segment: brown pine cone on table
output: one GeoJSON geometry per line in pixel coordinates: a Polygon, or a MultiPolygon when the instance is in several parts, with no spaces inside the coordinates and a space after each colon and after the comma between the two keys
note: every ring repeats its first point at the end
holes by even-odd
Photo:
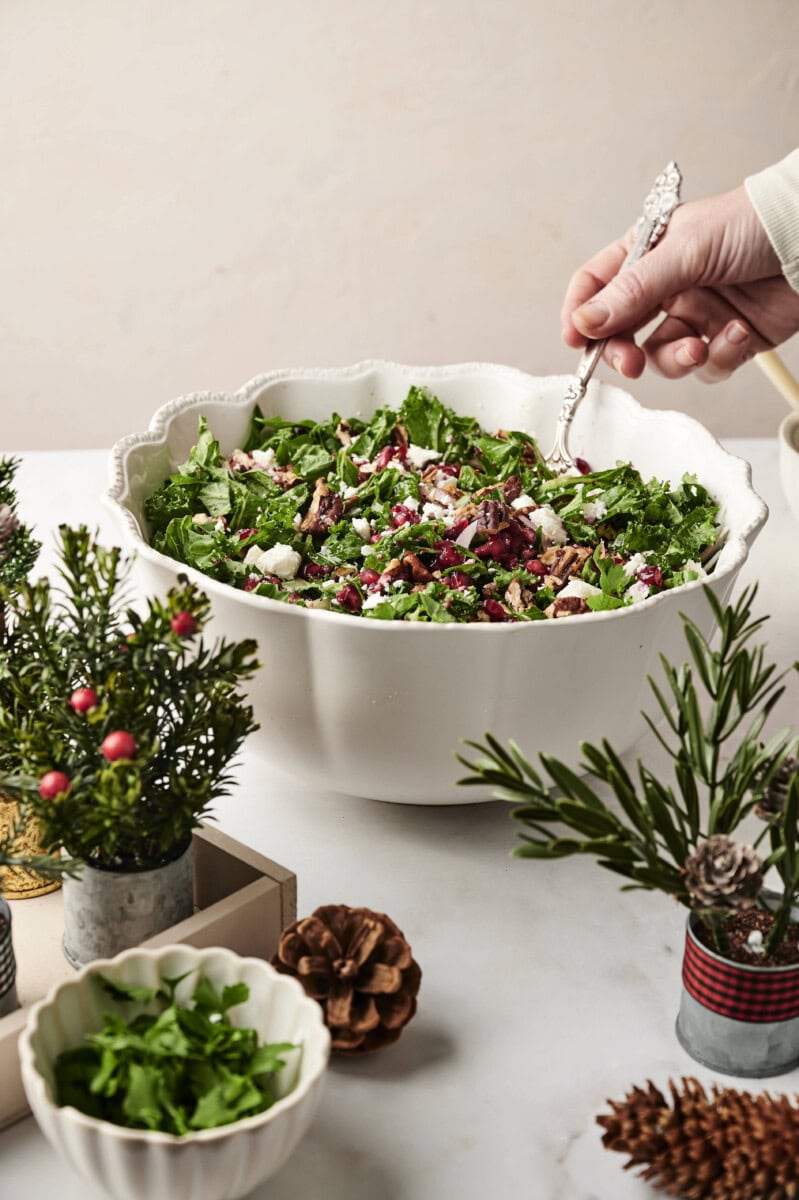
{"type": "Polygon", "coordinates": [[[753,1094],[715,1085],[707,1092],[697,1080],[689,1077],[669,1084],[670,1100],[649,1081],[647,1088],[633,1087],[623,1101],[609,1101],[611,1112],[596,1117],[603,1130],[603,1146],[629,1156],[624,1169],[640,1167],[639,1175],[656,1189],[680,1200],[794,1200],[799,1194],[799,1110],[796,1100],[785,1095],[753,1094]]]}
{"type": "Polygon", "coordinates": [[[421,972],[401,931],[389,917],[366,908],[351,908],[345,905],[328,905],[317,908],[311,916],[293,923],[283,931],[272,964],[279,972],[297,977],[308,994],[322,1005],[326,1023],[332,1034],[332,1050],[353,1054],[369,1052],[394,1042],[416,1011],[421,972]]]}

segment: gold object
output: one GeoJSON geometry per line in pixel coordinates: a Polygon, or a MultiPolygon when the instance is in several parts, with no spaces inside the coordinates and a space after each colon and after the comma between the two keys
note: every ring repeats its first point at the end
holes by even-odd
{"type": "MultiPolygon", "coordinates": [[[[38,828],[34,821],[29,820],[20,827],[21,816],[19,804],[0,793],[0,842],[10,842],[9,853],[20,856],[44,853],[38,828]]],[[[7,899],[14,900],[38,897],[50,893],[61,886],[60,881],[46,879],[35,871],[20,867],[0,867],[0,890],[7,899]]]]}

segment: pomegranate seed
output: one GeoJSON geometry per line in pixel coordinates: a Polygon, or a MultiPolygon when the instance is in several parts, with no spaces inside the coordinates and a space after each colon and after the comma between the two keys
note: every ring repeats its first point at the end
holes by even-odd
{"type": "Polygon", "coordinates": [[[488,539],[485,543],[475,549],[475,554],[480,558],[493,558],[499,560],[506,554],[507,546],[500,537],[493,537],[488,539]]]}
{"type": "Polygon", "coordinates": [[[335,594],[336,601],[349,612],[354,613],[360,611],[363,602],[360,594],[357,588],[352,584],[348,584],[335,594]]]}
{"type": "Polygon", "coordinates": [[[490,598],[483,601],[482,609],[486,612],[492,622],[503,622],[508,620],[508,614],[500,603],[496,600],[490,598]]]}
{"type": "Polygon", "coordinates": [[[591,468],[587,461],[580,457],[576,457],[575,460],[575,465],[580,473],[584,475],[591,472],[591,468]]]}
{"type": "Polygon", "coordinates": [[[397,452],[393,446],[388,445],[381,449],[375,461],[375,473],[380,472],[387,468],[397,452]]]}
{"type": "Polygon", "coordinates": [[[538,559],[532,558],[527,561],[525,565],[528,572],[537,576],[546,576],[547,572],[546,566],[538,559]]]}
{"type": "Polygon", "coordinates": [[[367,568],[363,568],[359,573],[359,581],[365,586],[371,586],[377,583],[380,577],[379,573],[373,569],[367,568]]]}
{"type": "Polygon", "coordinates": [[[453,524],[445,529],[443,535],[444,539],[452,540],[456,539],[459,535],[466,528],[469,523],[468,518],[458,518],[453,524]]]}
{"type": "Polygon", "coordinates": [[[303,568],[303,577],[307,580],[322,578],[329,573],[330,568],[315,563],[307,562],[303,568]]]}
{"type": "Polygon", "coordinates": [[[246,528],[238,531],[238,538],[241,542],[246,539],[252,535],[258,532],[257,528],[246,528]]]}
{"type": "Polygon", "coordinates": [[[460,473],[460,466],[453,464],[437,464],[437,471],[441,474],[454,478],[458,478],[460,473]]]}
{"type": "Polygon", "coordinates": [[[260,582],[260,579],[256,576],[248,576],[243,585],[243,590],[247,592],[254,590],[260,582]]]}
{"type": "Polygon", "coordinates": [[[404,505],[398,504],[391,507],[391,523],[394,528],[398,528],[405,525],[419,523],[419,515],[404,505]]]}
{"type": "Polygon", "coordinates": [[[444,542],[443,546],[435,563],[435,569],[445,569],[460,565],[465,561],[465,557],[451,542],[444,542]]]}
{"type": "Polygon", "coordinates": [[[661,589],[663,584],[662,572],[660,567],[656,565],[645,565],[639,569],[636,575],[637,580],[642,583],[656,589],[661,589]]]}
{"type": "Polygon", "coordinates": [[[472,579],[467,573],[460,571],[454,571],[446,576],[444,581],[448,587],[455,589],[467,588],[472,585],[472,579]]]}
{"type": "Polygon", "coordinates": [[[396,450],[396,457],[403,466],[406,466],[407,461],[408,449],[406,445],[400,445],[396,450]]]}
{"type": "Polygon", "coordinates": [[[369,540],[370,544],[375,544],[379,543],[382,537],[382,533],[377,532],[372,534],[369,540]]]}

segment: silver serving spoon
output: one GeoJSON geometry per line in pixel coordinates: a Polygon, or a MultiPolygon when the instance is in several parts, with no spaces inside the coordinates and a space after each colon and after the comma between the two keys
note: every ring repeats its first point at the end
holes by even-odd
{"type": "MultiPolygon", "coordinates": [[[[622,270],[638,260],[653,247],[665,230],[673,212],[680,202],[681,173],[676,163],[672,160],[658,176],[644,202],[643,213],[636,226],[634,242],[623,263],[622,270]]],[[[558,474],[568,474],[578,469],[568,449],[568,435],[577,406],[584,396],[590,379],[602,355],[608,339],[603,339],[592,343],[584,352],[575,377],[565,393],[558,419],[554,446],[546,458],[547,465],[558,474]]]]}

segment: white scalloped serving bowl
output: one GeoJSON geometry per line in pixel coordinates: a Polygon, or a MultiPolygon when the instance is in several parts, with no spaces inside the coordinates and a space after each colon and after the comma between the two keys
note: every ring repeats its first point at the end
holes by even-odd
{"type": "MultiPolygon", "coordinates": [[[[237,1200],[281,1168],[309,1127],[319,1101],[331,1042],[318,1004],[306,996],[300,984],[259,959],[243,958],[224,948],[196,949],[185,944],[153,949],[131,949],[113,959],[94,962],[51,990],[47,997],[32,1008],[19,1042],[23,1084],[30,1107],[45,1136],[81,1177],[115,1200],[167,1200],[237,1200]],[[268,1111],[226,1126],[179,1137],[163,1133],[128,1129],[83,1114],[71,1106],[58,1107],[53,1100],[53,1063],[59,1053],[80,1043],[85,1033],[102,1028],[102,1013],[110,1004],[91,977],[99,972],[118,981],[152,987],[162,979],[200,970],[218,988],[242,981],[250,986],[250,999],[230,1011],[233,1023],[257,1028],[262,1042],[289,1041],[301,1046],[277,1077],[278,1100],[268,1111]]],[[[192,979],[180,986],[190,997],[192,979]]]]}
{"type": "MultiPolygon", "coordinates": [[[[455,787],[461,739],[479,739],[487,729],[502,739],[515,738],[530,755],[541,749],[574,762],[579,740],[607,737],[620,751],[630,747],[647,728],[639,712],[649,699],[646,675],[657,671],[659,652],[684,658],[681,610],[710,631],[710,612],[699,581],[623,610],[534,623],[445,625],[379,621],[287,605],[223,585],[154,551],[146,542],[145,499],[186,457],[196,439],[199,414],[205,414],[225,453],[242,443],[256,402],[267,413],[318,420],[334,412],[368,418],[378,405],[399,405],[411,384],[428,385],[448,407],[478,418],[487,429],[518,428],[534,433],[545,452],[553,441],[556,416],[569,378],[532,376],[502,365],[467,364],[430,368],[367,361],[349,368],[278,370],[259,376],[233,394],[199,393],[172,400],[154,415],[148,431],[123,438],[112,450],[107,503],[128,546],[138,552],[140,577],[147,588],[164,589],[183,570],[211,595],[217,630],[233,637],[256,636],[263,665],[255,679],[251,695],[261,728],[249,744],[276,768],[329,790],[397,802],[449,804],[485,800],[490,793],[455,787]]],[[[620,388],[593,382],[574,420],[571,449],[599,470],[629,460],[645,474],[677,483],[685,472],[694,472],[720,502],[728,538],[709,583],[724,602],[768,511],[752,489],[749,465],[726,452],[705,428],[685,414],[645,409],[620,388]]]]}

